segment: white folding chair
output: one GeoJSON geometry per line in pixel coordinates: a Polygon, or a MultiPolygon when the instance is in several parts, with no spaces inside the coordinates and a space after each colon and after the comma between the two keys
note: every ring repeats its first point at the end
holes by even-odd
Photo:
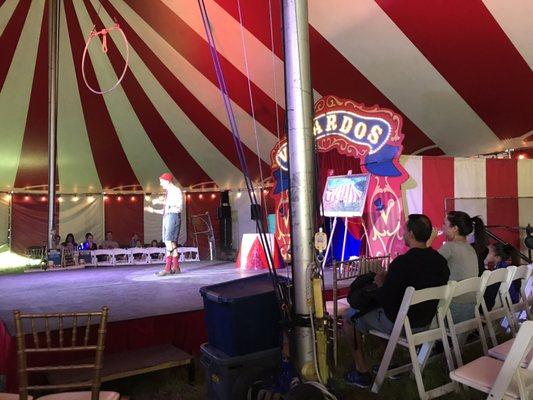
{"type": "Polygon", "coordinates": [[[481,277],[476,277],[463,280],[456,283],[452,298],[450,305],[453,303],[453,299],[468,293],[476,293],[476,302],[474,305],[474,318],[456,323],[453,319],[451,309],[449,308],[446,315],[447,325],[448,325],[447,332],[452,341],[456,362],[459,367],[463,365],[461,353],[461,346],[459,343],[458,335],[465,334],[473,331],[478,330],[484,354],[486,355],[488,351],[487,343],[479,311],[479,307],[482,301],[486,282],[491,271],[485,271],[481,277]]]}
{"type": "Polygon", "coordinates": [[[178,250],[179,257],[181,262],[200,261],[199,255],[199,251],[198,247],[179,247],[178,250]]]}
{"type": "Polygon", "coordinates": [[[146,249],[149,255],[150,263],[164,263],[165,261],[166,250],[165,248],[155,247],[151,247],[146,249]]]}
{"type": "Polygon", "coordinates": [[[91,253],[92,263],[95,267],[100,266],[113,266],[114,264],[112,249],[99,249],[97,250],[92,250],[91,253]]]}
{"type": "Polygon", "coordinates": [[[516,337],[515,323],[508,305],[510,303],[509,294],[509,288],[516,270],[516,266],[508,266],[510,267],[498,269],[491,271],[487,279],[485,290],[492,284],[500,283],[500,285],[496,296],[496,300],[492,310],[488,310],[485,300],[483,298],[481,303],[483,314],[481,317],[482,321],[486,324],[491,340],[493,347],[498,345],[494,328],[494,322],[504,318],[507,319],[512,335],[516,337]]]}
{"type": "Polygon", "coordinates": [[[116,249],[112,249],[111,252],[113,257],[113,261],[114,265],[125,265],[132,264],[132,256],[131,249],[124,249],[118,248],[116,249]]]}
{"type": "Polygon", "coordinates": [[[450,378],[455,381],[483,392],[488,393],[487,399],[495,400],[506,399],[513,399],[530,400],[533,393],[533,362],[530,360],[525,368],[520,367],[528,353],[530,352],[533,346],[533,321],[526,321],[522,325],[515,339],[504,362],[494,358],[483,356],[455,370],[450,373],[450,378]]]}
{"type": "MultiPolygon", "coordinates": [[[[515,339],[511,339],[488,350],[489,356],[504,361],[507,357],[511,349],[515,339]]],[[[531,350],[522,362],[521,367],[527,367],[527,364],[529,364],[533,358],[533,350],[531,350]]]]}
{"type": "Polygon", "coordinates": [[[533,300],[532,296],[527,292],[528,283],[532,275],[533,265],[523,265],[516,267],[516,271],[513,277],[513,282],[520,279],[520,298],[518,303],[514,304],[512,302],[509,302],[509,306],[511,310],[513,316],[516,320],[517,323],[520,316],[525,310],[527,319],[532,320],[533,318],[532,308],[533,300]]]}
{"type": "Polygon", "coordinates": [[[135,247],[130,249],[131,255],[131,263],[134,264],[145,264],[150,263],[150,254],[146,248],[139,248],[135,247]]]}
{"type": "Polygon", "coordinates": [[[417,345],[430,343],[429,349],[436,340],[442,340],[446,359],[449,370],[453,370],[453,361],[447,338],[444,320],[451,301],[456,282],[452,281],[443,286],[416,290],[412,287],[407,287],[393,329],[390,335],[371,329],[372,334],[389,340],[377,374],[372,387],[372,392],[377,393],[386,376],[394,375],[411,367],[414,374],[419,394],[421,400],[434,398],[459,388],[453,381],[426,392],[422,378],[421,370],[426,360],[425,355],[422,360],[415,350],[417,345]],[[409,308],[414,305],[432,300],[438,301],[437,312],[429,328],[413,333],[408,315],[409,308]],[[411,360],[410,365],[388,370],[394,351],[398,344],[409,349],[411,360]],[[400,336],[403,330],[406,336],[400,336]]]}

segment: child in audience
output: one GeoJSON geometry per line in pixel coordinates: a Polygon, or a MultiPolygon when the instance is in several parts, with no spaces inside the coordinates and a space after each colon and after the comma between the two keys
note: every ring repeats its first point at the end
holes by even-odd
{"type": "MultiPolygon", "coordinates": [[[[494,270],[508,267],[508,262],[512,255],[514,250],[512,246],[508,244],[497,243],[489,246],[489,251],[485,263],[489,268],[494,270]]],[[[501,283],[496,283],[487,287],[484,294],[484,299],[489,311],[494,307],[496,297],[501,283]]],[[[519,300],[520,294],[520,281],[514,281],[511,285],[509,291],[512,302],[516,304],[519,300]]]]}
{"type": "Polygon", "coordinates": [[[94,244],[94,239],[92,233],[88,232],[90,233],[86,233],[85,238],[86,239],[85,242],[83,242],[81,246],[81,250],[96,250],[97,248],[97,246],[95,242],[94,244]]]}

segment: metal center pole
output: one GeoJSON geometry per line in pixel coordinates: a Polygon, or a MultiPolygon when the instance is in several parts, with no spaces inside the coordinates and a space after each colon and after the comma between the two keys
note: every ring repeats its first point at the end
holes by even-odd
{"type": "Polygon", "coordinates": [[[309,267],[314,260],[313,241],[314,237],[315,201],[315,180],[314,139],[312,130],[313,106],[310,67],[307,0],[283,0],[286,104],[288,129],[288,152],[289,158],[291,241],[295,304],[294,303],[295,347],[291,352],[298,369],[307,378],[311,378],[313,362],[313,343],[309,320],[309,316],[312,312],[313,297],[311,283],[311,271],[309,267]]]}

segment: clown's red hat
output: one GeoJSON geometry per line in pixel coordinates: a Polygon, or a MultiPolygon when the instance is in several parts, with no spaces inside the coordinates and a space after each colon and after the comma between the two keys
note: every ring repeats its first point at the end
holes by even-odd
{"type": "Polygon", "coordinates": [[[171,173],[165,172],[167,173],[164,173],[158,178],[169,182],[171,182],[173,181],[173,177],[171,173]]]}

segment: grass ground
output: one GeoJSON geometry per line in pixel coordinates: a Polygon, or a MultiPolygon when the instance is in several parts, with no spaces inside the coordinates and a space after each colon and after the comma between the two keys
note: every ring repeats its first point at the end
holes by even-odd
{"type": "MultiPolygon", "coordinates": [[[[206,398],[206,390],[205,375],[200,363],[196,360],[197,379],[195,385],[191,386],[187,382],[187,372],[185,368],[163,371],[106,383],[103,388],[117,391],[133,400],[198,400],[206,398]]],[[[351,363],[348,349],[341,339],[339,351],[339,368],[335,371],[333,380],[336,390],[336,394],[339,400],[354,400],[399,399],[403,400],[418,399],[418,392],[414,378],[408,374],[398,380],[386,380],[377,396],[368,390],[364,390],[343,384],[343,374],[351,363]]],[[[442,358],[430,361],[423,374],[424,382],[427,390],[443,384],[449,380],[446,362],[442,358]]],[[[368,358],[373,365],[379,363],[384,349],[384,342],[374,336],[367,339],[368,358]]],[[[444,400],[459,399],[464,400],[479,400],[487,397],[475,390],[462,390],[459,394],[453,393],[440,398],[444,400]]],[[[466,363],[480,356],[482,352],[480,344],[470,345],[463,355],[466,363]]],[[[401,349],[394,355],[399,362],[410,360],[406,350],[401,349]]]]}

